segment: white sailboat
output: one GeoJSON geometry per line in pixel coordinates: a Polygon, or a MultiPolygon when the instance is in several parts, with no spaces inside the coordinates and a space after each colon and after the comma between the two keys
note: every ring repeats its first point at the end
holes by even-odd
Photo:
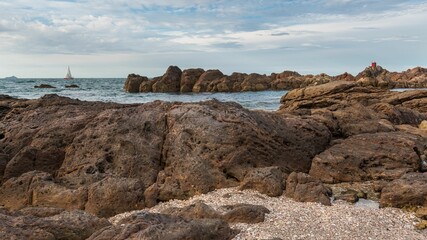
{"type": "Polygon", "coordinates": [[[66,80],[70,80],[74,79],[74,78],[71,73],[69,65],[68,68],[66,76],[63,78],[66,80]]]}

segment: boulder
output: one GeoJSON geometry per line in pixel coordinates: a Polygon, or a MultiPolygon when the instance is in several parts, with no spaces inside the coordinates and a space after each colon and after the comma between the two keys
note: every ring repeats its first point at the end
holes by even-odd
{"type": "Polygon", "coordinates": [[[226,212],[223,216],[224,220],[230,223],[246,223],[250,224],[264,222],[265,217],[265,213],[266,214],[270,213],[270,210],[263,206],[258,205],[244,204],[235,204],[237,205],[232,205],[222,206],[221,208],[225,210],[226,212]]]}
{"type": "Polygon", "coordinates": [[[192,92],[193,88],[195,84],[199,79],[201,75],[205,72],[203,69],[198,68],[196,69],[187,69],[182,72],[180,87],[180,91],[183,92],[192,92]]]}
{"type": "Polygon", "coordinates": [[[232,75],[221,78],[216,86],[218,90],[218,92],[238,92],[242,91],[242,84],[245,79],[248,75],[243,73],[234,72],[232,75]]]}
{"type": "Polygon", "coordinates": [[[154,92],[179,92],[180,90],[180,85],[182,72],[181,69],[176,66],[169,66],[166,72],[162,77],[161,79],[155,82],[152,86],[153,93],[154,92]]]}
{"type": "Polygon", "coordinates": [[[242,91],[261,91],[270,89],[270,86],[271,82],[270,78],[265,75],[263,75],[252,73],[245,77],[245,78],[241,85],[242,91]]]}
{"type": "Polygon", "coordinates": [[[65,85],[65,88],[79,88],[79,86],[75,84],[70,84],[72,85],[65,85]]]}
{"type": "Polygon", "coordinates": [[[144,76],[142,76],[135,74],[129,74],[125,83],[124,87],[125,91],[126,91],[130,93],[136,93],[140,92],[140,85],[144,82],[149,82],[148,78],[144,76]]]}
{"type": "Polygon", "coordinates": [[[285,187],[283,183],[284,175],[281,170],[277,167],[267,167],[265,168],[256,168],[248,172],[245,176],[239,187],[241,190],[248,189],[253,189],[272,197],[276,197],[282,195],[283,191],[285,187]]]}
{"type": "Polygon", "coordinates": [[[194,85],[192,91],[195,92],[210,92],[217,91],[216,85],[220,79],[221,79],[225,76],[224,75],[221,71],[217,70],[208,70],[202,74],[198,80],[194,85]]]}
{"type": "Polygon", "coordinates": [[[397,207],[401,208],[405,207],[422,206],[427,207],[427,173],[409,173],[404,175],[399,179],[394,180],[382,189],[380,201],[380,207],[397,207]]]}
{"type": "Polygon", "coordinates": [[[231,229],[225,221],[217,219],[187,219],[161,214],[143,212],[141,213],[133,214],[126,218],[121,220],[118,224],[106,227],[92,234],[92,236],[87,240],[128,239],[183,239],[194,240],[213,239],[224,240],[233,238],[238,233],[231,229]]]}
{"type": "Polygon", "coordinates": [[[350,137],[333,146],[314,157],[310,171],[310,175],[319,179],[326,183],[353,182],[358,182],[370,180],[392,180],[400,178],[404,173],[417,171],[420,167],[421,161],[419,154],[426,148],[425,139],[419,136],[400,132],[382,132],[384,133],[366,134],[362,134],[350,137]]]}
{"type": "Polygon", "coordinates": [[[419,126],[419,129],[423,130],[427,130],[427,120],[425,120],[421,122],[419,126]]]}
{"type": "Polygon", "coordinates": [[[323,186],[322,182],[309,175],[305,173],[300,173],[293,172],[289,176],[286,182],[286,196],[292,198],[297,201],[302,202],[317,202],[329,206],[331,205],[330,197],[332,196],[332,192],[330,188],[323,186]]]}

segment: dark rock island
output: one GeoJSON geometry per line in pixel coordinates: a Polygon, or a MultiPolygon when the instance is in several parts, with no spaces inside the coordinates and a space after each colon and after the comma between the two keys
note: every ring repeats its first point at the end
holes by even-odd
{"type": "Polygon", "coordinates": [[[285,71],[281,73],[273,73],[268,76],[255,73],[250,74],[242,73],[234,73],[230,75],[225,75],[219,70],[204,70],[199,68],[182,70],[176,66],[170,66],[164,75],[150,79],[146,77],[135,74],[129,74],[124,87],[126,91],[131,93],[146,92],[229,92],[276,90],[288,90],[310,86],[314,86],[322,84],[341,80],[358,83],[362,86],[370,86],[384,88],[427,88],[427,69],[418,67],[402,72],[390,72],[375,64],[371,65],[356,76],[346,73],[335,76],[330,76],[324,73],[317,75],[300,75],[299,73],[291,71],[285,71]]]}
{"type": "MultiPolygon", "coordinates": [[[[35,234],[36,239],[122,239],[140,237],[146,239],[230,239],[238,233],[228,224],[238,222],[260,222],[269,211],[263,206],[249,205],[224,206],[224,212],[218,212],[201,203],[184,209],[170,209],[161,213],[131,214],[116,225],[104,219],[128,211],[147,208],[172,199],[185,199],[221,188],[236,187],[255,190],[272,197],[285,195],[299,201],[318,202],[330,206],[330,197],[335,197],[334,185],[350,183],[347,194],[356,194],[348,200],[370,197],[368,193],[360,194],[354,188],[365,183],[377,197],[382,207],[427,207],[427,132],[424,127],[427,120],[427,90],[395,92],[373,86],[359,80],[373,77],[367,76],[350,81],[336,80],[325,84],[292,90],[282,97],[280,110],[273,112],[246,109],[235,103],[225,103],[214,100],[196,103],[163,102],[159,101],[143,104],[124,104],[79,101],[50,94],[36,100],[16,99],[0,95],[0,231],[3,239],[26,238],[35,234]]],[[[238,74],[224,77],[220,71],[187,70],[171,67],[164,76],[155,80],[131,75],[126,83],[129,89],[164,91],[260,90],[271,89],[271,78],[266,76],[238,74]]],[[[303,79],[296,73],[282,73],[282,77],[275,76],[275,86],[289,87],[291,82],[282,79],[303,79]]],[[[403,73],[409,75],[425,76],[425,70],[419,69],[403,73]]],[[[394,75],[383,70],[384,79],[394,75]]],[[[312,79],[325,79],[330,77],[313,76],[312,79]]],[[[379,81],[377,86],[384,87],[379,81]]]]}

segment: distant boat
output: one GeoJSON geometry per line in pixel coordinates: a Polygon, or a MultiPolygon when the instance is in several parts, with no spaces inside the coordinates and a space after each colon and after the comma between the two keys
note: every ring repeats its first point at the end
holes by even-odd
{"type": "Polygon", "coordinates": [[[66,76],[63,78],[66,80],[70,80],[74,79],[74,78],[71,73],[69,65],[68,68],[66,76]]]}

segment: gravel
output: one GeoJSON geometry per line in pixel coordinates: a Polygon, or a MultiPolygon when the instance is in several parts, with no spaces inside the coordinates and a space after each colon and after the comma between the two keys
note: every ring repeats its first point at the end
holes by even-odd
{"type": "MultiPolygon", "coordinates": [[[[142,210],[156,213],[170,207],[183,207],[200,200],[221,212],[220,206],[233,204],[244,203],[262,205],[268,208],[272,213],[267,214],[264,222],[256,224],[231,224],[232,228],[242,231],[233,239],[320,239],[385,239],[389,240],[398,239],[410,240],[414,239],[427,239],[427,234],[425,230],[421,231],[415,229],[415,224],[420,220],[411,213],[394,208],[379,209],[358,207],[342,201],[335,201],[332,206],[326,206],[316,203],[304,203],[296,202],[284,196],[278,197],[270,197],[251,190],[240,191],[235,188],[218,189],[207,194],[195,196],[188,200],[174,200],[158,204],[153,208],[142,210]]],[[[109,219],[111,223],[115,224],[121,219],[133,213],[142,211],[134,211],[117,215],[109,219]]]]}

